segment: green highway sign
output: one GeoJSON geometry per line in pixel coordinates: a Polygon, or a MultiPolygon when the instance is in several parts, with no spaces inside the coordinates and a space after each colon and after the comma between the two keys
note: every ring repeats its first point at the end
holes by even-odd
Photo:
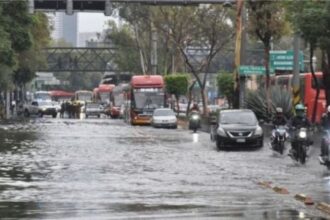
{"type": "MultiPolygon", "coordinates": [[[[272,69],[279,70],[293,70],[294,60],[294,55],[293,50],[273,50],[271,51],[270,52],[270,65],[272,69]]],[[[300,50],[299,55],[299,66],[301,71],[305,70],[304,69],[304,56],[302,52],[300,50]]]]}
{"type": "MultiPolygon", "coordinates": [[[[265,72],[265,67],[263,66],[244,66],[244,65],[239,67],[239,74],[242,75],[265,75],[266,71],[265,72]]],[[[270,69],[270,73],[273,73],[274,72],[273,69],[270,69]]]]}

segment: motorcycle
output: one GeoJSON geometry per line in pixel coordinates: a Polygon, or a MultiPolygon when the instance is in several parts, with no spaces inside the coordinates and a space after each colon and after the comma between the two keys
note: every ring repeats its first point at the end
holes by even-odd
{"type": "Polygon", "coordinates": [[[319,156],[320,165],[321,164],[325,166],[330,170],[330,137],[330,130],[325,130],[322,139],[322,143],[321,148],[322,146],[321,152],[322,150],[322,156],[319,156]]]}
{"type": "Polygon", "coordinates": [[[194,133],[196,132],[199,127],[200,129],[200,120],[201,122],[200,114],[197,112],[193,112],[190,114],[189,121],[189,128],[191,131],[192,129],[194,133]]]}
{"type": "Polygon", "coordinates": [[[273,150],[281,154],[283,154],[283,153],[285,146],[285,142],[288,138],[289,136],[285,126],[281,125],[282,126],[276,126],[274,130],[273,128],[272,135],[271,140],[272,138],[271,145],[273,150]]]}
{"type": "Polygon", "coordinates": [[[308,138],[308,133],[307,128],[301,128],[296,130],[295,129],[295,134],[291,144],[292,144],[292,150],[293,148],[292,155],[291,155],[293,159],[302,164],[305,164],[307,156],[307,152],[311,143],[308,138]]]}

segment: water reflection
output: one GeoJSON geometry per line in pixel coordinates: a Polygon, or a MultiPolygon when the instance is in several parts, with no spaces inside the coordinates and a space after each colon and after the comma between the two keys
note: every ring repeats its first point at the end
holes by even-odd
{"type": "Polygon", "coordinates": [[[195,143],[199,142],[199,134],[197,133],[193,133],[193,143],[195,143]]]}

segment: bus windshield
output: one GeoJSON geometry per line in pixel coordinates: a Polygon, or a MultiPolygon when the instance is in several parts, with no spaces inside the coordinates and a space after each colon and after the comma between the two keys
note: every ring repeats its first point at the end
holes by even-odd
{"type": "Polygon", "coordinates": [[[161,107],[163,107],[164,103],[164,92],[161,90],[163,89],[135,89],[134,92],[135,107],[138,109],[155,109],[161,107]]]}
{"type": "Polygon", "coordinates": [[[120,105],[124,104],[124,95],[122,94],[117,94],[119,95],[115,95],[114,98],[114,105],[117,106],[122,106],[120,105]]]}
{"type": "Polygon", "coordinates": [[[106,92],[107,93],[101,93],[99,94],[100,96],[101,101],[104,102],[109,101],[110,97],[110,93],[106,92]]]}

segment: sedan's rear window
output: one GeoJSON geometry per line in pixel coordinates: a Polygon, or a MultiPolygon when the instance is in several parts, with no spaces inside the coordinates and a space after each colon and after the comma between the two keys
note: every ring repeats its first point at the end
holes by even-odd
{"type": "Polygon", "coordinates": [[[174,112],[171,110],[155,110],[154,112],[154,116],[175,116],[174,112]]]}
{"type": "Polygon", "coordinates": [[[235,124],[252,125],[250,126],[255,125],[257,124],[257,120],[255,116],[252,112],[222,112],[220,118],[220,123],[223,124],[235,124]]]}

